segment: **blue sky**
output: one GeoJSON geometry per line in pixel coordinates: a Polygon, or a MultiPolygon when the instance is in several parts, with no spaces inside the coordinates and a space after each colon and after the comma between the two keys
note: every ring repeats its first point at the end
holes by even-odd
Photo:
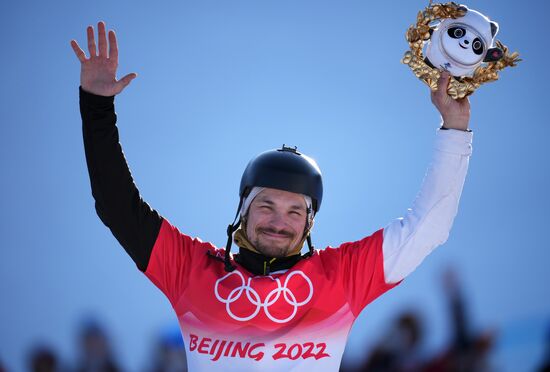
{"type": "MultiPolygon", "coordinates": [[[[165,297],[139,272],[95,214],[85,164],[78,107],[79,64],[68,43],[73,37],[85,46],[85,26],[103,20],[118,32],[121,75],[136,71],[140,76],[115,100],[122,144],[137,185],[146,200],[183,231],[223,247],[225,228],[235,214],[241,173],[251,157],[264,150],[290,143],[317,160],[324,174],[325,195],[312,237],[319,248],[365,237],[403,213],[413,201],[427,166],[439,118],[425,86],[399,61],[408,47],[403,35],[427,1],[376,2],[356,1],[218,1],[116,2],[101,0],[90,3],[63,0],[55,2],[3,2],[0,6],[1,73],[0,96],[0,149],[3,258],[0,262],[0,360],[19,371],[27,351],[34,342],[46,342],[68,356],[73,355],[77,324],[85,314],[97,314],[108,326],[122,360],[133,370],[144,364],[155,332],[176,319],[165,297]]],[[[458,216],[448,242],[436,250],[410,278],[367,308],[355,324],[347,351],[350,358],[378,339],[395,315],[405,308],[417,308],[425,320],[429,337],[426,348],[438,348],[445,342],[448,332],[440,275],[448,265],[457,268],[468,297],[469,310],[475,326],[500,330],[496,362],[515,371],[534,365],[541,357],[544,327],[550,327],[549,245],[545,236],[549,199],[547,82],[549,78],[546,18],[550,7],[546,1],[473,1],[467,4],[500,23],[499,39],[524,58],[518,67],[502,71],[500,81],[483,86],[471,97],[474,150],[458,216]]]]}

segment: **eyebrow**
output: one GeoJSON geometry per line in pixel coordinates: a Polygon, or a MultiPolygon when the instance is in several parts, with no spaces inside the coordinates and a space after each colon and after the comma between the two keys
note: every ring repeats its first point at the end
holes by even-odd
{"type": "MultiPolygon", "coordinates": [[[[258,203],[264,203],[272,206],[276,204],[271,200],[267,198],[269,197],[263,197],[263,196],[258,198],[258,203]]],[[[296,210],[300,210],[305,211],[308,209],[303,205],[302,205],[295,204],[290,206],[290,209],[296,210]]]]}

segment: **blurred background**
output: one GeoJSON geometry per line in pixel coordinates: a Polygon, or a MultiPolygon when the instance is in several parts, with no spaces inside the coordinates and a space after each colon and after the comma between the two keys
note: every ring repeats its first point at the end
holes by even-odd
{"type": "MultiPolygon", "coordinates": [[[[226,228],[237,208],[239,179],[249,159],[264,150],[291,144],[317,160],[324,174],[325,195],[313,234],[314,245],[321,248],[363,238],[403,214],[411,204],[426,171],[439,118],[426,88],[400,60],[408,46],[403,35],[429,1],[209,1],[40,1],[0,2],[0,184],[2,255],[0,262],[0,370],[162,371],[181,370],[185,360],[175,318],[168,302],[137,268],[96,216],[85,163],[78,106],[79,64],[68,42],[73,39],[86,46],[85,27],[102,19],[118,33],[120,53],[119,75],[137,71],[139,76],[115,101],[122,144],[135,180],[144,198],[182,231],[223,247],[226,228]]],[[[484,85],[471,97],[474,149],[458,215],[448,242],[436,250],[406,281],[365,309],[352,329],[342,365],[343,370],[399,371],[404,370],[469,370],[542,371],[550,345],[549,244],[545,237],[550,185],[548,145],[549,137],[547,92],[549,52],[545,26],[548,1],[505,1],[473,0],[466,4],[500,23],[498,38],[524,59],[516,68],[503,70],[498,82],[484,85]]]]}

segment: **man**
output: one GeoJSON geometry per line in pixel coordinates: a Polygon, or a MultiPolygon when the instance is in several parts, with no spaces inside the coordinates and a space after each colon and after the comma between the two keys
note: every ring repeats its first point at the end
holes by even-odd
{"type": "Polygon", "coordinates": [[[322,200],[321,174],[315,162],[295,149],[286,147],[261,154],[250,162],[242,178],[240,191],[239,220],[228,227],[229,244],[226,251],[181,233],[142,200],[133,181],[119,144],[113,100],[137,75],[131,74],[116,80],[118,50],[114,31],[106,32],[104,23],[99,22],[97,52],[93,27],[87,28],[89,59],[74,40],[70,42],[81,64],[80,104],[86,157],[97,213],[146,276],[166,294],[177,315],[185,342],[190,370],[232,370],[315,371],[338,370],[348,333],[354,320],[368,303],[400,282],[437,246],[446,240],[456,212],[471,152],[471,133],[468,129],[469,103],[467,99],[454,101],[445,93],[449,75],[444,75],[431,99],[442,115],[444,125],[438,130],[433,158],[419,194],[407,215],[362,240],[323,250],[312,250],[309,234],[322,200]],[[233,235],[240,254],[231,256],[229,249],[233,235]],[[309,254],[299,254],[305,240],[310,246],[309,254]]]}

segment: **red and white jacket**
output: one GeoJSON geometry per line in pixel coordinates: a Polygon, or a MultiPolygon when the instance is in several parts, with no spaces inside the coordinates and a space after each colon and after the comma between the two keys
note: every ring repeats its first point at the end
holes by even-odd
{"type": "Polygon", "coordinates": [[[262,276],[253,275],[235,261],[236,271],[227,273],[223,264],[211,256],[224,257],[224,250],[182,233],[143,201],[133,182],[120,147],[112,97],[98,97],[82,91],[80,100],[87,162],[98,214],[148,278],[167,296],[177,316],[185,343],[189,370],[204,371],[220,370],[229,371],[338,371],[351,326],[364,307],[382,294],[395,286],[416,268],[433,249],[446,241],[458,207],[471,153],[472,133],[453,130],[438,130],[432,159],[420,190],[412,206],[403,217],[395,220],[386,227],[363,239],[316,251],[310,258],[301,260],[289,269],[262,276]]]}

